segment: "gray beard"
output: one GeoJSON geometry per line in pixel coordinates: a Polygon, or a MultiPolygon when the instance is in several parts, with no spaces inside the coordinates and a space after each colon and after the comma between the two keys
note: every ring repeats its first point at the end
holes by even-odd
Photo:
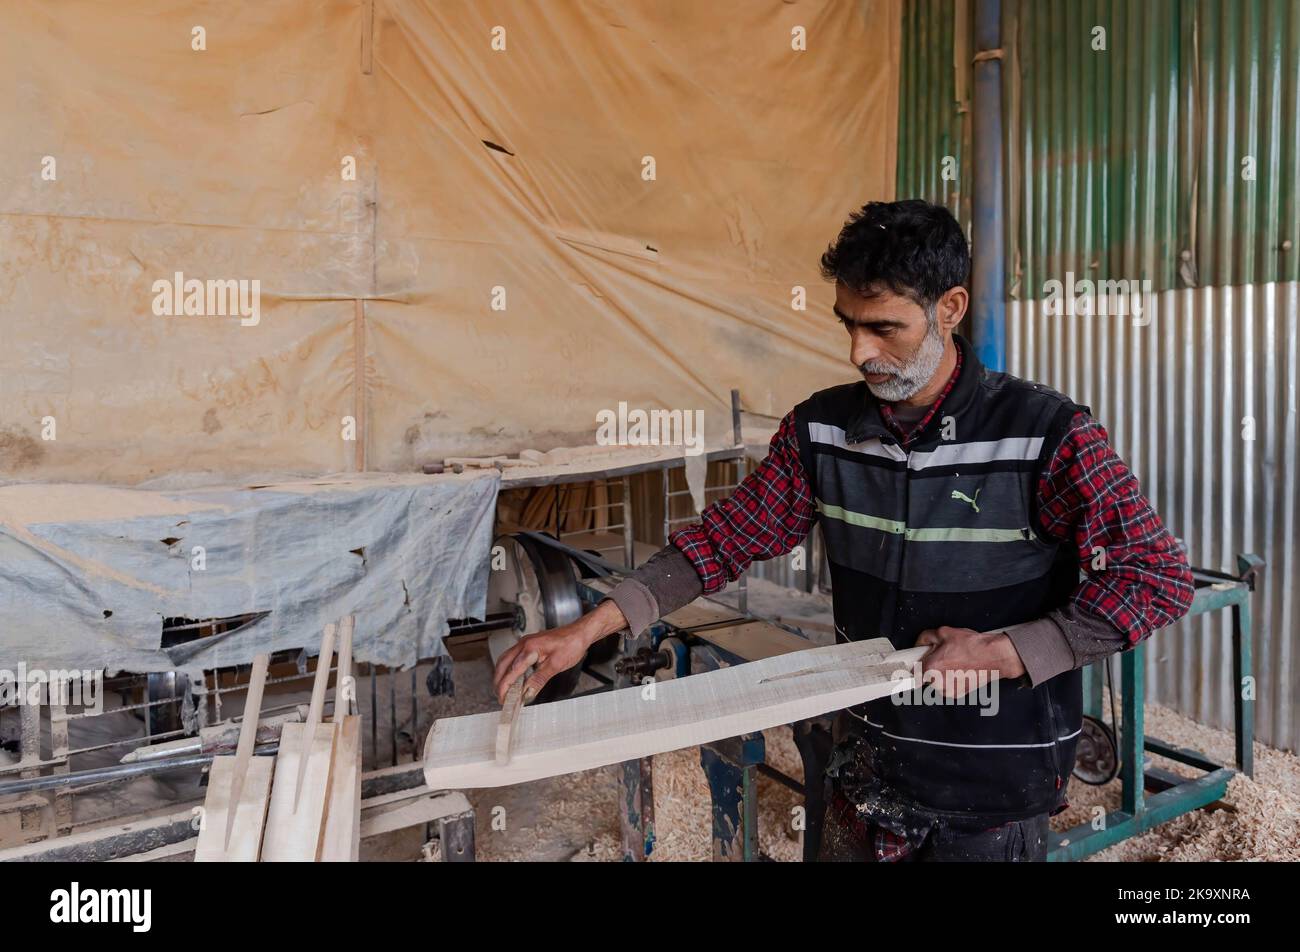
{"type": "Polygon", "coordinates": [[[869,361],[859,367],[862,374],[888,374],[890,378],[879,384],[867,383],[868,388],[878,400],[891,403],[911,398],[927,384],[937,371],[944,354],[944,344],[936,323],[930,326],[914,357],[900,368],[869,361]]]}

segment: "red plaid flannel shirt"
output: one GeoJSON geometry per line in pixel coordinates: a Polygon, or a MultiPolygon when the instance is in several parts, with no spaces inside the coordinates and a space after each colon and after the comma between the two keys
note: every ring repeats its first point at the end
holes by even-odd
{"type": "MultiPolygon", "coordinates": [[[[1074,547],[1085,576],[1070,598],[1077,607],[1107,620],[1133,645],[1185,615],[1195,595],[1191,575],[1176,543],[1141,492],[1137,479],[1109,445],[1106,430],[1088,415],[1080,412],[1040,477],[1037,502],[1040,524],[1047,536],[1074,547]],[[1092,568],[1099,550],[1104,552],[1104,571],[1092,568]]],[[[816,512],[798,450],[793,411],[783,418],[763,461],[729,497],[705,507],[699,522],[672,533],[669,540],[691,560],[707,594],[720,590],[753,563],[784,555],[808,535],[816,512]]],[[[961,372],[960,357],[947,386],[922,420],[905,433],[888,406],[882,406],[882,417],[906,448],[938,411],[961,372]]]]}
{"type": "MultiPolygon", "coordinates": [[[[1194,595],[1193,581],[1176,543],[1142,495],[1137,479],[1110,447],[1104,427],[1080,412],[1041,476],[1038,486],[1038,514],[1044,533],[1074,547],[1086,577],[1072,593],[1071,600],[1080,608],[1106,619],[1134,645],[1187,613],[1194,595]],[[1099,547],[1105,554],[1105,571],[1091,568],[1099,547]]],[[[671,534],[670,541],[688,557],[701,577],[705,594],[719,591],[752,563],[784,555],[808,535],[814,520],[815,508],[799,455],[793,411],[784,417],[764,459],[731,496],[705,507],[700,521],[671,534]]],[[[846,801],[838,808],[855,813],[853,827],[879,863],[906,859],[914,851],[908,841],[862,816],[846,801]]],[[[957,366],[940,396],[918,423],[905,432],[888,405],[880,407],[883,420],[906,448],[936,414],[961,373],[960,349],[957,366]]]]}

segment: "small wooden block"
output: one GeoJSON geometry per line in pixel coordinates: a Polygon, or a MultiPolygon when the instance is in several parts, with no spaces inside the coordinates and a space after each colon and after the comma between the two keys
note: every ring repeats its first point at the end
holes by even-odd
{"type": "Polygon", "coordinates": [[[214,758],[210,769],[203,824],[200,830],[194,858],[194,862],[256,862],[259,858],[271,789],[275,757],[253,757],[247,765],[228,845],[225,843],[233,781],[237,765],[235,756],[220,756],[214,758]]]}
{"type": "Polygon", "coordinates": [[[263,862],[292,861],[316,861],[319,855],[333,760],[335,725],[328,723],[316,723],[309,749],[298,806],[294,809],[295,789],[299,775],[299,760],[308,728],[306,724],[287,723],[282,730],[280,751],[277,757],[261,857],[263,862]]]}
{"type": "Polygon", "coordinates": [[[499,717],[496,738],[495,756],[497,764],[505,764],[509,762],[513,743],[515,721],[522,706],[523,692],[526,675],[522,675],[509,688],[499,717]]]}
{"type": "Polygon", "coordinates": [[[362,820],[361,833],[367,838],[422,824],[431,823],[437,820],[470,812],[473,808],[464,794],[457,792],[431,793],[426,790],[419,796],[400,803],[368,810],[362,820]]]}
{"type": "Polygon", "coordinates": [[[508,458],[504,456],[490,456],[488,457],[449,457],[444,459],[444,466],[451,466],[459,465],[466,468],[493,468],[497,463],[506,461],[508,458]]]}

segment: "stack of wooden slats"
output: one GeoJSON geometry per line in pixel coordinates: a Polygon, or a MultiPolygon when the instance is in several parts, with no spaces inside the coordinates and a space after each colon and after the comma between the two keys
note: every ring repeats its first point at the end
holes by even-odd
{"type": "Polygon", "coordinates": [[[195,861],[357,861],[359,849],[361,793],[360,715],[354,714],[355,682],[352,671],[353,615],[325,627],[306,722],[283,725],[277,757],[254,757],[254,743],[269,659],[265,654],[255,658],[236,755],[213,759],[195,861]],[[337,634],[338,658],[332,721],[324,721],[323,710],[337,634]]]}

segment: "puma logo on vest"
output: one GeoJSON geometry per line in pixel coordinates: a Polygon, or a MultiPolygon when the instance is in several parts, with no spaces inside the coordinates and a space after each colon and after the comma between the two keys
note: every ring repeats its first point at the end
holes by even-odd
{"type": "Polygon", "coordinates": [[[981,490],[977,488],[974,499],[957,490],[952,490],[950,499],[959,500],[968,503],[973,509],[975,513],[981,512],[976,501],[981,490]]]}

